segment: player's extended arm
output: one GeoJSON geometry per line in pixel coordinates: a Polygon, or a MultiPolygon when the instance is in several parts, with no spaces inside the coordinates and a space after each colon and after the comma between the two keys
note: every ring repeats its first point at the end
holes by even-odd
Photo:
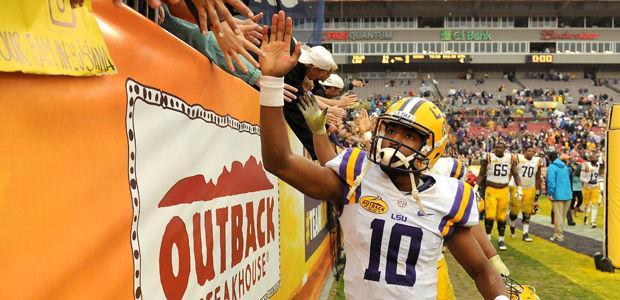
{"type": "Polygon", "coordinates": [[[521,187],[521,182],[518,170],[517,163],[514,159],[511,163],[511,175],[513,176],[516,186],[521,187]]]}
{"type": "MultiPolygon", "coordinates": [[[[584,177],[580,175],[580,178],[579,179],[583,187],[584,186],[589,182],[587,180],[583,180],[584,177]]],[[[587,170],[587,163],[588,162],[584,163],[582,167],[581,166],[581,171],[582,173],[587,170]]]]}
{"type": "Polygon", "coordinates": [[[260,63],[265,78],[261,85],[260,104],[261,144],[263,163],[266,170],[282,179],[303,193],[315,199],[337,201],[342,198],[340,180],[336,174],[328,168],[318,166],[308,159],[301,156],[294,155],[291,151],[286,128],[282,107],[284,103],[283,97],[284,75],[294,67],[300,54],[300,45],[296,45],[294,56],[289,53],[292,30],[292,18],[285,18],[285,13],[281,11],[272,17],[272,28],[270,37],[266,26],[263,27],[263,42],[261,48],[266,55],[260,57],[260,63]]]}
{"type": "Polygon", "coordinates": [[[509,276],[510,272],[499,256],[497,252],[488,239],[485,232],[484,226],[480,222],[478,225],[473,227],[471,231],[486,257],[488,258],[492,266],[498,273],[502,275],[509,276]]]}
{"type": "Polygon", "coordinates": [[[479,291],[485,299],[494,299],[502,295],[507,296],[506,288],[499,274],[493,268],[477,242],[471,229],[463,227],[458,227],[452,236],[447,239],[446,243],[452,254],[462,267],[466,270],[470,277],[474,280],[479,291]]]}
{"type": "Polygon", "coordinates": [[[486,157],[481,163],[480,169],[477,180],[475,185],[478,186],[482,183],[483,178],[485,178],[487,171],[487,167],[488,163],[486,159],[486,157]]]}
{"type": "Polygon", "coordinates": [[[491,258],[498,254],[497,253],[495,249],[487,237],[484,228],[484,227],[481,223],[476,226],[472,227],[471,231],[484,253],[486,257],[490,259],[491,258]]]}
{"type": "Polygon", "coordinates": [[[537,168],[535,176],[535,186],[538,194],[541,190],[542,186],[542,169],[541,165],[538,165],[537,168]]]}

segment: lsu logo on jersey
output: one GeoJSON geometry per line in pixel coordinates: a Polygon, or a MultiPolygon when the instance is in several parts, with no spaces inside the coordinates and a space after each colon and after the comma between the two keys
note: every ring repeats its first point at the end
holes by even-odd
{"type": "Polygon", "coordinates": [[[375,214],[383,214],[387,212],[388,210],[388,206],[386,202],[379,197],[377,196],[364,196],[360,198],[359,202],[362,207],[368,211],[375,214]]]}

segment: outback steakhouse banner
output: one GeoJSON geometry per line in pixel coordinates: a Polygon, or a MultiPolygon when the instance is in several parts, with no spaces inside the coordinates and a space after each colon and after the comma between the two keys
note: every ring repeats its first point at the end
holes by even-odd
{"type": "Polygon", "coordinates": [[[132,248],[134,255],[134,269],[142,275],[137,278],[135,285],[147,299],[183,299],[185,294],[206,299],[239,299],[243,297],[253,299],[265,298],[275,291],[279,282],[279,264],[278,207],[277,178],[267,175],[260,162],[260,131],[258,126],[207,110],[198,104],[192,105],[172,95],[156,89],[143,86],[132,80],[127,80],[127,126],[129,150],[129,178],[136,220],[132,227],[132,248]],[[175,133],[168,138],[162,135],[172,125],[175,133]]]}
{"type": "MultiPolygon", "coordinates": [[[[304,195],[264,171],[261,156],[258,93],[251,87],[221,70],[202,55],[127,7],[117,7],[109,0],[93,1],[93,13],[118,72],[114,75],[84,77],[0,72],[0,126],[3,130],[0,149],[0,299],[265,299],[318,299],[332,263],[329,240],[322,233],[322,206],[308,207],[310,221],[306,222],[304,195]],[[312,254],[306,258],[306,231],[312,234],[312,254]]],[[[293,152],[302,154],[303,150],[299,140],[291,139],[293,152]]],[[[71,40],[75,37],[71,32],[58,32],[59,38],[71,40]]],[[[56,5],[63,1],[40,1],[56,5]]]]}

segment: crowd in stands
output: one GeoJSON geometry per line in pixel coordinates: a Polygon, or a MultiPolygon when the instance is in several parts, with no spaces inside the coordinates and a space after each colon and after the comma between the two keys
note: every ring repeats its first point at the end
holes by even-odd
{"type": "MultiPolygon", "coordinates": [[[[312,136],[295,101],[307,93],[316,94],[320,107],[327,110],[327,125],[330,137],[335,146],[343,148],[355,146],[367,148],[370,141],[367,132],[373,130],[374,119],[401,97],[421,96],[432,99],[446,114],[452,132],[447,154],[472,163],[486,151],[490,151],[498,140],[505,140],[511,150],[518,151],[531,144],[535,145],[540,151],[565,150],[576,156],[582,155],[584,151],[601,149],[604,145],[604,137],[600,129],[605,124],[608,105],[613,99],[605,93],[591,94],[586,86],[574,91],[568,87],[561,89],[546,88],[518,89],[513,87],[508,94],[503,84],[499,86],[496,92],[504,97],[494,95],[495,91],[459,89],[451,89],[443,98],[433,91],[437,86],[437,82],[429,78],[423,80],[419,90],[414,90],[411,79],[385,80],[385,87],[405,86],[401,95],[371,95],[365,99],[358,99],[355,95],[355,88],[364,87],[364,80],[344,80],[335,73],[338,68],[330,52],[322,46],[303,49],[298,65],[285,76],[285,117],[289,125],[314,159],[312,136]],[[565,103],[568,96],[578,97],[577,106],[569,107],[535,107],[534,101],[565,103]],[[531,118],[526,121],[516,119],[527,115],[531,118]],[[480,105],[474,108],[472,104],[480,105]]],[[[255,15],[245,7],[238,7],[221,16],[219,20],[195,20],[196,12],[186,6],[184,1],[148,1],[152,7],[161,10],[160,25],[165,29],[203,54],[224,70],[259,89],[262,77],[256,58],[260,53],[262,27],[258,24],[263,14],[255,15]],[[219,33],[210,32],[208,27],[219,33]]],[[[526,73],[524,77],[528,79],[568,82],[575,79],[575,73],[551,72],[547,73],[526,73]]],[[[489,78],[489,73],[476,77],[469,72],[463,74],[460,79],[471,80],[475,86],[483,85],[489,78]]],[[[595,85],[607,85],[610,81],[594,80],[595,85]]],[[[208,11],[209,7],[197,7],[197,12],[208,11]]],[[[504,74],[506,79],[511,79],[515,74],[504,74]]]]}
{"type": "MultiPolygon", "coordinates": [[[[581,96],[577,105],[556,108],[534,107],[531,99],[536,95],[542,99],[561,102],[556,91],[548,89],[536,89],[532,91],[524,89],[505,101],[499,101],[494,105],[471,107],[466,105],[474,103],[488,105],[493,98],[492,93],[482,92],[473,92],[469,93],[464,90],[453,90],[444,99],[432,99],[446,114],[451,131],[450,142],[446,152],[448,156],[456,157],[473,165],[500,140],[506,141],[509,149],[513,152],[520,152],[528,145],[534,145],[540,154],[556,151],[565,151],[575,158],[580,160],[587,152],[600,151],[605,147],[604,130],[607,120],[606,114],[612,100],[607,94],[597,95],[588,94],[587,88],[578,91],[581,96]],[[532,117],[524,118],[528,114],[532,117]]],[[[388,95],[374,95],[365,101],[360,101],[360,108],[348,111],[343,123],[332,129],[333,139],[338,146],[345,147],[355,146],[362,147],[368,146],[363,137],[364,125],[360,126],[360,122],[364,123],[368,111],[371,119],[383,112],[397,99],[388,95]]],[[[566,87],[562,92],[569,92],[566,87]]]]}
{"type": "Polygon", "coordinates": [[[575,73],[563,72],[552,72],[544,73],[540,72],[536,73],[531,72],[527,72],[524,76],[525,79],[541,79],[547,81],[563,81],[568,82],[577,78],[575,73]]]}

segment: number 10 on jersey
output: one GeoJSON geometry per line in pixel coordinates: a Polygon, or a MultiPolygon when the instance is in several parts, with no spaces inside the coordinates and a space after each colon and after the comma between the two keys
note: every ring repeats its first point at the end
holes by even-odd
{"type": "MultiPolygon", "coordinates": [[[[407,286],[414,286],[416,279],[416,275],[415,266],[418,259],[423,233],[420,228],[398,223],[391,228],[389,240],[385,274],[385,279],[388,284],[407,286]],[[401,241],[403,236],[411,238],[409,249],[406,258],[406,274],[397,274],[397,269],[399,252],[401,241]]],[[[383,232],[385,224],[385,220],[379,219],[374,219],[370,226],[372,230],[368,268],[365,270],[364,279],[374,281],[379,281],[382,273],[379,269],[381,254],[381,247],[383,240],[383,232]]]]}

